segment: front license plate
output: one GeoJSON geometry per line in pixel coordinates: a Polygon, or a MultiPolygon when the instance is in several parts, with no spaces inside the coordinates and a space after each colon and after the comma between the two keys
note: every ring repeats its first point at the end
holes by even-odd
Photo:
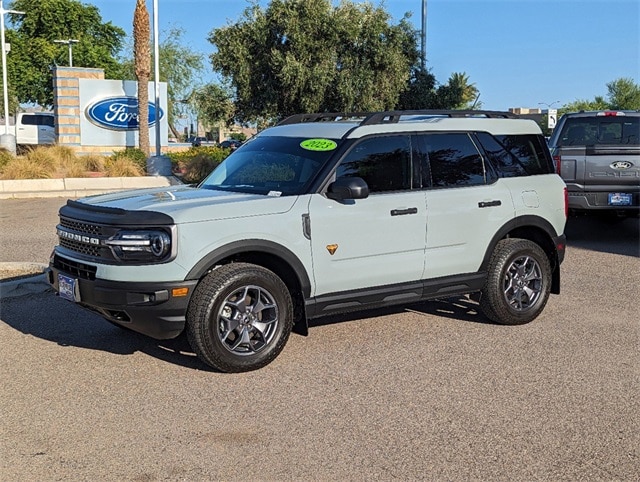
{"type": "Polygon", "coordinates": [[[632,205],[632,194],[628,193],[610,193],[608,196],[608,204],[612,206],[628,206],[632,205]]]}
{"type": "Polygon", "coordinates": [[[70,301],[76,302],[80,301],[80,298],[77,280],[59,273],[58,276],[58,284],[59,292],[59,296],[70,301]]]}

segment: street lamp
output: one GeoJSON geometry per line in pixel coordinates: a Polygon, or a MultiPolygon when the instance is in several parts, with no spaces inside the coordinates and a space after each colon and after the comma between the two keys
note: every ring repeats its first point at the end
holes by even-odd
{"type": "Polygon", "coordinates": [[[4,105],[5,127],[5,133],[0,136],[0,147],[4,147],[9,151],[14,154],[16,153],[16,142],[15,135],[9,133],[9,107],[8,96],[7,73],[7,63],[6,59],[7,49],[5,41],[5,26],[4,17],[6,13],[10,13],[19,15],[23,15],[24,12],[9,10],[5,10],[3,6],[3,0],[0,0],[0,44],[2,62],[3,76],[3,95],[4,105]]]}
{"type": "Polygon", "coordinates": [[[69,67],[73,67],[73,54],[72,56],[73,44],[80,42],[78,41],[80,40],[72,39],[68,39],[64,40],[54,40],[53,42],[55,43],[64,44],[68,45],[69,59],[69,67]]]}
{"type": "Polygon", "coordinates": [[[538,105],[542,105],[547,106],[548,110],[549,109],[555,104],[561,102],[558,100],[551,103],[539,102],[538,105]]]}

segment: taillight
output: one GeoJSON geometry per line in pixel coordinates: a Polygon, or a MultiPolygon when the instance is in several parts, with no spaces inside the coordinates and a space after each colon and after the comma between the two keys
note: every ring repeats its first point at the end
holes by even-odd
{"type": "Polygon", "coordinates": [[[625,116],[625,114],[624,112],[614,111],[605,111],[601,112],[598,112],[597,115],[598,116],[612,117],[621,116],[625,116]]]}
{"type": "Polygon", "coordinates": [[[568,191],[567,187],[564,187],[564,202],[565,218],[568,218],[569,212],[569,208],[568,191]]]}
{"type": "Polygon", "coordinates": [[[556,173],[560,175],[561,173],[561,157],[560,155],[556,155],[554,156],[553,157],[554,163],[555,165],[556,173]]]}

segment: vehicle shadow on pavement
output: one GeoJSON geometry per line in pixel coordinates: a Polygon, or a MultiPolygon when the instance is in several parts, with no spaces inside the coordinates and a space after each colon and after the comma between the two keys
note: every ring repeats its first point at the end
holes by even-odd
{"type": "Polygon", "coordinates": [[[426,315],[430,315],[464,321],[483,324],[494,324],[479,311],[478,303],[465,296],[454,297],[431,300],[410,305],[375,309],[359,312],[336,315],[316,319],[309,321],[309,328],[324,326],[362,319],[392,315],[407,312],[426,315]]]}
{"type": "Polygon", "coordinates": [[[167,362],[188,368],[206,371],[213,371],[209,367],[199,360],[191,349],[184,334],[173,340],[156,340],[110,323],[101,317],[47,292],[42,294],[31,295],[1,300],[0,317],[3,323],[24,334],[53,342],[62,347],[69,346],[107,352],[119,355],[130,355],[140,352],[167,362]]]}
{"type": "Polygon", "coordinates": [[[592,251],[636,257],[640,257],[640,218],[629,218],[623,219],[619,218],[588,215],[569,216],[565,230],[568,248],[578,248],[592,251]]]}

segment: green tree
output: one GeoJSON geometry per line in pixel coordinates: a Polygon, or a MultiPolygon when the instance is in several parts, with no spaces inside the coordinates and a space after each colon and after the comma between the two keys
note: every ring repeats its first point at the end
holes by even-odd
{"type": "Polygon", "coordinates": [[[233,123],[235,112],[235,108],[230,94],[226,88],[214,83],[209,83],[194,91],[190,99],[193,107],[197,113],[200,120],[204,125],[210,126],[223,122],[228,125],[233,123]]]}
{"type": "Polygon", "coordinates": [[[148,101],[148,84],[151,72],[150,57],[150,30],[149,15],[146,6],[145,0],[137,0],[133,20],[134,54],[135,73],[138,83],[137,93],[138,97],[139,146],[139,148],[148,157],[150,153],[149,130],[148,101]]]}
{"type": "Polygon", "coordinates": [[[121,70],[117,57],[125,37],[125,31],[109,22],[104,23],[97,7],[81,3],[79,0],[14,0],[8,8],[26,12],[25,15],[9,15],[10,27],[6,32],[7,40],[12,46],[8,59],[7,71],[9,79],[9,84],[20,102],[31,102],[50,107],[53,103],[52,68],[55,64],[68,66],[68,50],[66,46],[54,43],[53,40],[75,39],[79,42],[73,46],[74,66],[104,68],[106,78],[120,78],[121,70]]]}
{"type": "Polygon", "coordinates": [[[406,89],[412,67],[419,59],[416,33],[405,16],[398,24],[391,24],[389,14],[381,7],[345,0],[335,7],[330,0],[273,0],[265,10],[256,3],[246,9],[239,21],[210,32],[209,40],[218,50],[211,56],[212,66],[226,78],[234,90],[236,102],[236,116],[241,121],[268,122],[294,113],[318,111],[358,111],[392,109],[397,105],[401,92],[406,89]]]}
{"type": "MultiPolygon", "coordinates": [[[[159,55],[159,76],[161,81],[167,82],[168,120],[170,128],[175,136],[180,136],[174,126],[177,118],[183,114],[184,103],[181,102],[190,98],[194,85],[198,83],[199,78],[204,69],[202,54],[192,51],[188,46],[184,45],[182,39],[184,32],[181,28],[172,28],[166,32],[160,32],[159,55]]],[[[121,59],[124,79],[135,79],[135,63],[132,57],[128,56],[121,59]]]]}
{"type": "Polygon", "coordinates": [[[620,78],[607,84],[608,93],[607,97],[612,109],[621,110],[640,110],[640,85],[636,84],[631,78],[620,78]]]}
{"type": "Polygon", "coordinates": [[[435,77],[431,72],[416,68],[406,89],[401,95],[398,108],[404,110],[427,109],[464,109],[479,108],[481,104],[476,101],[479,94],[475,84],[470,84],[468,75],[464,73],[453,73],[448,80],[447,84],[438,85],[435,77]]]}
{"type": "Polygon", "coordinates": [[[620,78],[606,84],[608,92],[606,97],[600,96],[596,96],[593,101],[581,99],[563,105],[559,110],[559,114],[563,114],[567,112],[574,112],[582,110],[588,111],[591,110],[640,110],[640,85],[636,84],[631,78],[620,78]]]}

